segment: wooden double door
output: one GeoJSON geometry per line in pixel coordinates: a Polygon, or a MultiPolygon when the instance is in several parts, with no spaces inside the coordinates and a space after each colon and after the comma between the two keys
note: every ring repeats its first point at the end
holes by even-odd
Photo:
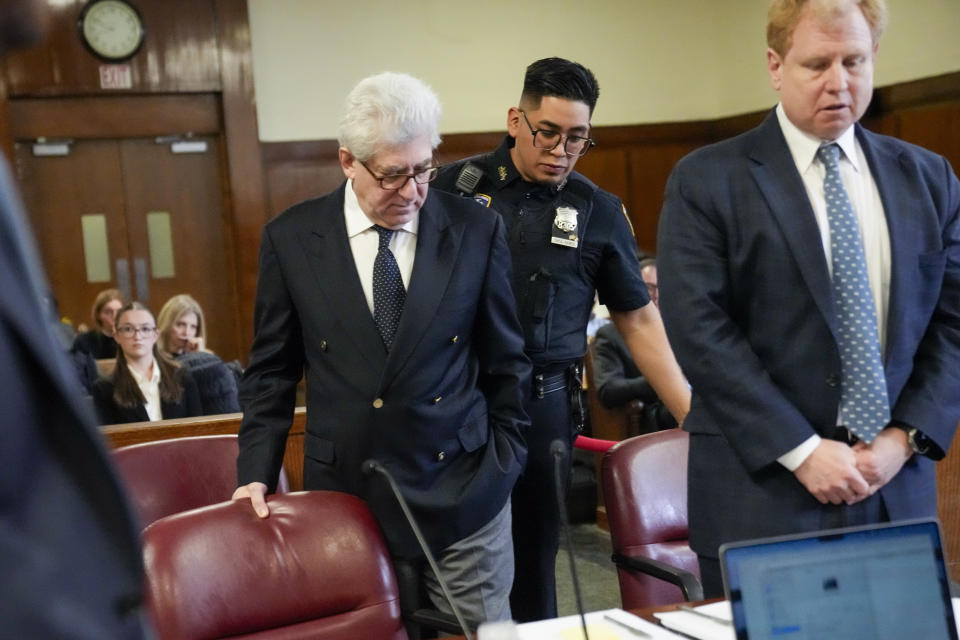
{"type": "Polygon", "coordinates": [[[130,298],[146,303],[156,315],[169,296],[189,292],[204,309],[209,347],[226,359],[241,357],[236,312],[233,258],[230,248],[231,231],[224,207],[224,170],[218,136],[191,138],[174,150],[175,141],[155,138],[92,139],[42,146],[32,142],[16,143],[17,170],[25,201],[61,314],[76,323],[91,324],[90,307],[99,290],[118,287],[130,298]]]}

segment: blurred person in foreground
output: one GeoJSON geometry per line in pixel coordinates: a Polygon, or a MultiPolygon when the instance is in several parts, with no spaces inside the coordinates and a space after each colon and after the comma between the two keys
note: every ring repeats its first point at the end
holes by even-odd
{"type": "MultiPolygon", "coordinates": [[[[78,394],[75,375],[54,335],[56,318],[43,301],[50,291],[6,163],[0,158],[0,389],[0,430],[3,440],[0,456],[0,638],[131,639],[150,637],[142,607],[143,570],[137,531],[89,409],[78,394]]],[[[49,19],[43,0],[6,0],[0,4],[0,53],[41,42],[49,19]]]]}

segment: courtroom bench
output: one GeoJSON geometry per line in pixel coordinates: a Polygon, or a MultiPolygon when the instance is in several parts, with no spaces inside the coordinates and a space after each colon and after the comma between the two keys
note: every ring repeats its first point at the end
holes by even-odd
{"type": "MultiPolygon", "coordinates": [[[[115,448],[152,441],[183,437],[228,434],[238,433],[242,419],[242,413],[217,415],[100,426],[101,432],[111,448],[115,448]]],[[[295,411],[291,428],[288,434],[284,459],[284,465],[288,478],[291,491],[300,491],[303,487],[303,448],[306,412],[304,407],[298,407],[295,411]]]]}

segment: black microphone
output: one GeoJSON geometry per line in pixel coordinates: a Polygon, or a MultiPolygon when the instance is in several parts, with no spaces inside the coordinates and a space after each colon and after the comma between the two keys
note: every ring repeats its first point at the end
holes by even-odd
{"type": "Polygon", "coordinates": [[[455,188],[462,196],[472,196],[476,193],[477,187],[485,172],[482,168],[469,162],[464,164],[459,173],[455,182],[455,188]]]}
{"type": "Polygon", "coordinates": [[[432,570],[462,630],[466,640],[473,640],[468,627],[458,608],[448,587],[412,513],[409,508],[392,475],[384,466],[374,459],[368,459],[362,463],[361,470],[366,476],[375,473],[381,474],[386,479],[432,570]]]}
{"type": "Polygon", "coordinates": [[[583,605],[579,580],[574,556],[572,538],[569,525],[564,493],[563,489],[564,485],[561,473],[562,467],[561,463],[567,452],[567,445],[559,438],[550,443],[550,452],[554,460],[555,495],[561,523],[565,539],[565,546],[569,561],[575,597],[585,640],[589,640],[583,605]]]}

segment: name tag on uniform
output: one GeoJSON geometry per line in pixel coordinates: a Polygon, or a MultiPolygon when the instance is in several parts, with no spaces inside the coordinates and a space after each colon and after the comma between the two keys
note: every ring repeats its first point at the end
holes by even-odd
{"type": "Polygon", "coordinates": [[[553,244],[574,248],[578,247],[578,236],[576,232],[577,226],[577,217],[578,211],[571,207],[562,206],[556,208],[556,215],[553,224],[551,242],[553,244]]]}

